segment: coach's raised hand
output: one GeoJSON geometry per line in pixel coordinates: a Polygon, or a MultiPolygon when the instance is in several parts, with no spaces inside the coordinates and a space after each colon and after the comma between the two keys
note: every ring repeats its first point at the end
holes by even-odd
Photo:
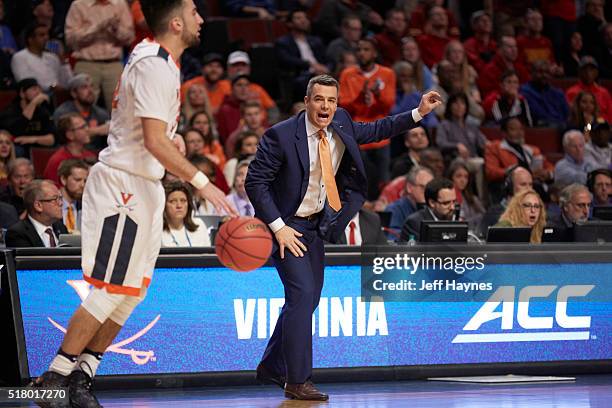
{"type": "Polygon", "coordinates": [[[434,91],[430,91],[423,95],[419,104],[418,109],[418,113],[423,117],[435,109],[442,104],[442,99],[440,94],[434,91]]]}

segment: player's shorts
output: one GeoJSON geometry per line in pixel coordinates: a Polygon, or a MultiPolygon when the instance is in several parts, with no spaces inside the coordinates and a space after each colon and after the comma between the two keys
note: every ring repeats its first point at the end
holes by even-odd
{"type": "Polygon", "coordinates": [[[149,285],[161,244],[165,195],[161,182],[134,175],[108,166],[100,162],[91,167],[83,195],[81,228],[82,240],[82,264],[84,279],[97,288],[106,288],[106,292],[135,296],[139,296],[142,287],[149,285]]]}

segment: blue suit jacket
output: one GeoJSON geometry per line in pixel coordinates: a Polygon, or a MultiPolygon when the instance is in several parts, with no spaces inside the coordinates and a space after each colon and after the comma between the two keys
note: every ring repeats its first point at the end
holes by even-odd
{"type": "MultiPolygon", "coordinates": [[[[275,125],[266,131],[260,143],[255,159],[250,164],[245,185],[248,196],[255,209],[255,215],[268,225],[280,216],[286,223],[296,212],[303,200],[307,190],[309,175],[309,155],[305,121],[305,111],[297,115],[275,125]]],[[[342,205],[341,210],[337,213],[326,204],[319,228],[321,237],[330,242],[337,243],[348,223],[359,210],[364,202],[367,187],[365,170],[358,145],[373,142],[401,134],[416,126],[410,111],[368,123],[354,122],[344,109],[338,108],[331,124],[333,131],[340,137],[346,148],[336,175],[336,180],[342,205]]]]}

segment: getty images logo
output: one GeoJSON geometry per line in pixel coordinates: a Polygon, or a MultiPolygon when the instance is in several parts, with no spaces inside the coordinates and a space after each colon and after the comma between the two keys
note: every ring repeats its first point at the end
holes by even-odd
{"type": "Polygon", "coordinates": [[[553,331],[553,316],[534,317],[529,315],[529,306],[531,298],[548,298],[558,287],[554,285],[543,285],[541,286],[527,286],[519,292],[516,320],[519,326],[527,330],[540,330],[536,332],[512,332],[514,322],[515,286],[501,286],[490,297],[463,328],[463,331],[476,331],[486,322],[501,319],[501,333],[481,333],[459,334],[453,339],[452,343],[490,343],[583,340],[588,340],[590,336],[591,316],[568,316],[567,311],[568,298],[584,297],[593,289],[595,285],[568,285],[560,287],[557,292],[554,320],[561,329],[583,329],[581,330],[567,330],[553,331]],[[501,311],[496,311],[500,305],[501,303],[501,311]]]}

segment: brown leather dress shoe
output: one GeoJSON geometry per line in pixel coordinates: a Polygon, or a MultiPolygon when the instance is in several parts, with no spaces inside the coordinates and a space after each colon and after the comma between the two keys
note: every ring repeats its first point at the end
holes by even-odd
{"type": "Polygon", "coordinates": [[[285,382],[285,378],[281,375],[272,372],[265,367],[263,363],[259,363],[259,364],[256,370],[256,378],[260,383],[267,384],[273,384],[277,385],[281,388],[284,388],[285,382]]]}
{"type": "Polygon", "coordinates": [[[314,384],[310,381],[306,381],[305,383],[299,384],[291,384],[287,383],[285,386],[285,397],[292,399],[301,400],[306,400],[327,401],[330,397],[326,394],[321,392],[315,388],[314,384]]]}

